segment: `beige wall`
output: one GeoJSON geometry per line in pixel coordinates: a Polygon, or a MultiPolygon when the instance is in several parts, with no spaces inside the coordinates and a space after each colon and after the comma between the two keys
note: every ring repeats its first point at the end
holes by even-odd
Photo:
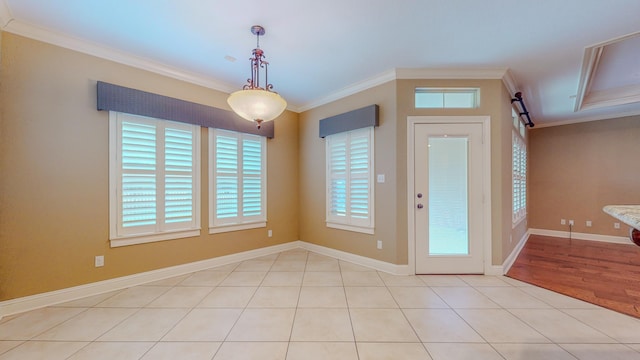
{"type": "Polygon", "coordinates": [[[492,203],[493,251],[491,258],[492,264],[501,264],[513,247],[508,240],[512,231],[511,220],[511,121],[510,98],[501,80],[396,80],[300,114],[300,232],[301,240],[396,264],[408,264],[407,193],[407,116],[418,115],[430,115],[434,116],[487,115],[491,117],[492,157],[492,203]],[[380,126],[375,131],[375,174],[385,174],[386,180],[384,184],[375,184],[376,224],[374,236],[327,228],[325,224],[325,156],[324,141],[318,137],[318,120],[373,104],[379,104],[381,112],[380,126]],[[481,87],[481,107],[477,109],[414,109],[414,91],[415,87],[481,87]],[[383,250],[376,250],[376,240],[383,240],[383,250]]]}
{"type": "Polygon", "coordinates": [[[397,263],[397,252],[398,240],[396,236],[398,208],[396,193],[397,180],[396,171],[396,131],[395,82],[392,81],[379,86],[313,109],[300,114],[299,134],[300,144],[299,164],[300,174],[300,240],[391,263],[397,263]],[[325,140],[319,137],[319,120],[373,104],[379,104],[380,126],[374,130],[375,156],[375,174],[385,174],[385,183],[381,184],[375,183],[375,235],[340,230],[326,227],[325,218],[326,199],[325,174],[325,140]],[[383,250],[376,249],[376,240],[383,240],[383,250]]]}
{"type": "Polygon", "coordinates": [[[108,113],[96,111],[96,80],[103,81],[203,104],[227,109],[226,94],[7,33],[2,33],[0,93],[0,301],[132,274],[297,240],[298,236],[298,115],[287,111],[276,122],[276,138],[267,141],[268,167],[268,229],[273,229],[273,237],[268,239],[266,228],[215,235],[208,235],[207,148],[206,129],[202,129],[202,235],[197,237],[116,248],[109,248],[108,161],[108,113]],[[95,269],[93,262],[96,255],[105,255],[105,267],[95,269]]]}
{"type": "Polygon", "coordinates": [[[537,129],[530,131],[529,148],[530,157],[529,198],[529,228],[564,231],[569,231],[568,225],[560,225],[560,219],[575,220],[574,232],[620,236],[628,236],[628,227],[623,224],[619,230],[614,229],[613,224],[616,220],[602,211],[603,206],[610,204],[640,204],[640,161],[638,157],[640,141],[640,116],[628,117],[537,129]],[[592,228],[587,228],[585,223],[588,219],[593,222],[592,228]]]}

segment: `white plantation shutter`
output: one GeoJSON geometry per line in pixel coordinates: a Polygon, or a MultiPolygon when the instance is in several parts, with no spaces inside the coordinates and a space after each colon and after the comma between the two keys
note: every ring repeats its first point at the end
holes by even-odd
{"type": "Polygon", "coordinates": [[[513,210],[512,215],[512,220],[514,224],[518,222],[526,216],[526,187],[527,165],[527,154],[526,145],[519,132],[513,131],[512,134],[512,187],[513,191],[512,198],[512,206],[513,210]]]}
{"type": "Polygon", "coordinates": [[[373,127],[365,128],[326,136],[327,184],[327,222],[328,226],[336,227],[356,231],[371,232],[374,225],[373,204],[373,127]]]}
{"type": "Polygon", "coordinates": [[[180,237],[193,236],[195,231],[199,233],[198,201],[199,165],[197,151],[199,140],[199,127],[192,125],[120,113],[110,113],[110,188],[111,226],[110,237],[113,246],[118,246],[180,237]],[[135,238],[139,240],[122,240],[135,238]]]}
{"type": "MultiPolygon", "coordinates": [[[[266,221],[266,141],[264,137],[218,129],[210,129],[210,146],[212,150],[210,165],[212,183],[210,197],[210,227],[211,232],[216,232],[236,230],[247,224],[258,224],[262,226],[266,221]]],[[[251,226],[243,228],[256,227],[251,226]]]]}

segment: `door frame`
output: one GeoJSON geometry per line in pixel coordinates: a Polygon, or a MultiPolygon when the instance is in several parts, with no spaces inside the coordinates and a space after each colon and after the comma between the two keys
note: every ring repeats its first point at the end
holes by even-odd
{"type": "Polygon", "coordinates": [[[483,212],[482,219],[483,229],[482,234],[484,269],[484,274],[492,274],[492,238],[491,185],[491,139],[490,116],[407,116],[407,200],[408,246],[408,260],[409,270],[411,274],[416,274],[415,244],[416,246],[415,235],[414,196],[415,181],[414,152],[415,148],[414,133],[416,124],[434,124],[438,123],[449,124],[480,123],[482,126],[482,139],[483,159],[484,165],[482,171],[483,212]]]}

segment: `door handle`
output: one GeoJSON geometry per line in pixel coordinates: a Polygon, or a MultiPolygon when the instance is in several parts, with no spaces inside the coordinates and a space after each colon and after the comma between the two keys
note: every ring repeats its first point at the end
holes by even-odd
{"type": "Polygon", "coordinates": [[[417,208],[420,209],[422,209],[424,207],[423,204],[419,203],[418,205],[417,203],[417,208]]]}

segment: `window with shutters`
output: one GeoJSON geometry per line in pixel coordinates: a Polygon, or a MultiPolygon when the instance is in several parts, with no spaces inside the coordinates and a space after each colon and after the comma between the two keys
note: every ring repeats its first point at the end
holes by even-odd
{"type": "Polygon", "coordinates": [[[200,235],[199,202],[200,197],[199,184],[199,156],[200,130],[198,126],[122,113],[110,112],[110,238],[112,247],[194,236],[200,235]]]}
{"type": "Polygon", "coordinates": [[[327,188],[326,203],[326,222],[328,227],[372,234],[374,229],[373,150],[374,131],[372,126],[366,128],[330,135],[325,138],[326,144],[326,184],[327,188]]]}
{"type": "Polygon", "coordinates": [[[524,125],[520,120],[518,115],[514,110],[513,115],[512,146],[512,187],[513,191],[512,198],[512,220],[514,226],[526,217],[527,196],[526,192],[527,186],[527,151],[526,144],[524,140],[524,125]]]}
{"type": "Polygon", "coordinates": [[[248,229],[266,226],[266,137],[217,129],[209,129],[209,135],[210,203],[209,218],[210,233],[215,233],[248,229]]]}

